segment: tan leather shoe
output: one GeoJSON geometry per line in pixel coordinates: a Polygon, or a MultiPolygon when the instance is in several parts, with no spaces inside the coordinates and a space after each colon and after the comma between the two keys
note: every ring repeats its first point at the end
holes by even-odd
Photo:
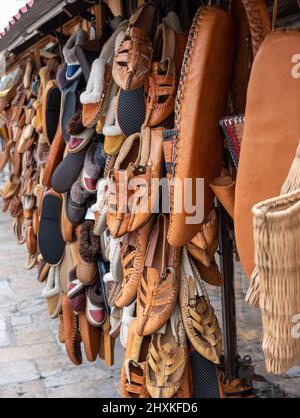
{"type": "Polygon", "coordinates": [[[88,262],[84,261],[80,255],[79,253],[79,255],[80,259],[76,269],[77,277],[81,283],[87,286],[94,284],[97,278],[98,270],[95,262],[88,262]]]}
{"type": "Polygon", "coordinates": [[[202,280],[208,284],[210,285],[219,287],[223,285],[224,281],[214,257],[213,258],[210,262],[210,266],[208,267],[194,259],[195,263],[196,266],[200,274],[202,280]]]}
{"type": "Polygon", "coordinates": [[[179,279],[176,269],[176,263],[177,251],[172,247],[170,247],[167,241],[168,219],[167,215],[160,215],[152,231],[146,255],[144,272],[141,277],[138,291],[137,306],[138,335],[151,335],[161,328],[169,319],[174,309],[178,293],[179,279]]]}
{"type": "Polygon", "coordinates": [[[178,311],[176,320],[173,326],[168,322],[164,332],[153,334],[146,363],[146,383],[149,394],[153,398],[171,398],[177,393],[183,382],[183,378],[187,359],[187,352],[186,337],[179,311],[178,311]]]}
{"type": "Polygon", "coordinates": [[[144,270],[145,255],[152,229],[154,225],[156,218],[154,215],[147,224],[146,224],[137,231],[131,233],[126,236],[123,242],[121,250],[121,262],[123,269],[123,280],[121,289],[115,301],[115,305],[120,308],[129,306],[136,298],[141,276],[144,270]]]}
{"type": "Polygon", "coordinates": [[[229,176],[225,176],[214,179],[211,183],[210,181],[210,186],[217,198],[225,209],[232,219],[234,218],[234,214],[235,192],[235,181],[229,176]]]}
{"type": "Polygon", "coordinates": [[[188,249],[192,256],[200,262],[207,267],[209,267],[218,246],[218,242],[217,238],[218,234],[218,222],[216,212],[214,209],[209,215],[206,222],[202,226],[200,231],[192,240],[187,246],[188,249]]]}
{"type": "Polygon", "coordinates": [[[222,347],[222,334],[213,308],[210,304],[207,294],[196,267],[188,255],[187,249],[183,247],[182,254],[179,298],[182,317],[184,325],[188,338],[195,349],[203,356],[218,365],[222,347]]]}
{"type": "Polygon", "coordinates": [[[135,319],[131,325],[129,331],[124,359],[121,374],[121,386],[122,398],[148,398],[149,394],[146,387],[146,369],[145,365],[150,339],[149,337],[141,337],[137,335],[137,323],[135,319]]]}
{"type": "Polygon", "coordinates": [[[152,42],[153,34],[153,29],[156,23],[156,7],[154,3],[150,2],[140,7],[132,17],[130,20],[128,29],[125,38],[115,53],[115,57],[113,67],[113,77],[117,85],[124,90],[132,90],[142,87],[148,75],[150,70],[153,52],[152,42]]]}
{"type": "Polygon", "coordinates": [[[79,328],[86,355],[89,362],[95,362],[97,358],[100,346],[100,333],[98,329],[90,324],[87,319],[85,311],[79,312],[79,328]]]}
{"type": "Polygon", "coordinates": [[[108,185],[109,193],[108,201],[107,224],[113,238],[121,237],[127,233],[132,232],[136,230],[146,223],[153,213],[159,197],[159,189],[158,185],[161,175],[161,164],[163,151],[162,146],[164,128],[159,128],[155,129],[145,128],[141,134],[135,134],[129,137],[124,143],[116,160],[114,168],[110,174],[108,185]],[[124,169],[127,175],[126,180],[124,177],[124,169]]]}

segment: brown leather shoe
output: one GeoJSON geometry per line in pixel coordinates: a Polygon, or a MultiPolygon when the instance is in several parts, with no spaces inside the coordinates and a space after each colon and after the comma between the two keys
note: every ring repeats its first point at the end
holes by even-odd
{"type": "Polygon", "coordinates": [[[153,228],[156,219],[154,215],[146,224],[137,231],[131,233],[126,236],[123,242],[121,250],[121,262],[123,269],[123,280],[121,289],[115,301],[115,305],[120,308],[129,306],[136,298],[141,276],[144,270],[144,266],[145,256],[151,232],[153,228]]]}
{"type": "Polygon", "coordinates": [[[67,353],[70,359],[74,365],[78,365],[82,364],[82,357],[80,343],[81,345],[81,337],[78,328],[78,318],[73,312],[71,308],[69,298],[65,295],[63,295],[62,300],[63,321],[64,331],[64,336],[67,353]]]}
{"type": "Polygon", "coordinates": [[[152,231],[146,255],[144,272],[141,277],[138,291],[137,306],[138,335],[151,335],[161,328],[169,319],[174,309],[178,293],[179,281],[178,275],[176,271],[176,261],[177,251],[172,247],[170,247],[167,241],[168,219],[166,215],[160,215],[152,231]]]}
{"type": "Polygon", "coordinates": [[[204,266],[209,267],[214,256],[217,250],[218,244],[218,222],[216,212],[214,209],[208,216],[207,220],[202,226],[200,231],[192,240],[187,246],[188,250],[193,257],[204,265],[204,266]]]}
{"type": "Polygon", "coordinates": [[[137,323],[135,319],[130,326],[126,347],[126,349],[121,372],[121,386],[122,398],[149,398],[149,394],[146,387],[146,358],[150,341],[149,337],[141,337],[137,335],[137,323]]]}
{"type": "Polygon", "coordinates": [[[222,334],[213,308],[210,303],[199,273],[196,267],[188,255],[187,249],[183,248],[182,253],[179,297],[181,312],[184,325],[188,338],[195,349],[203,356],[214,363],[219,364],[222,345],[222,334]]]}
{"type": "Polygon", "coordinates": [[[79,328],[86,355],[89,362],[95,362],[97,358],[100,346],[100,333],[98,329],[90,324],[87,319],[85,311],[79,312],[79,328]]]}
{"type": "Polygon", "coordinates": [[[173,325],[167,323],[165,332],[157,333],[152,336],[146,363],[146,383],[149,394],[153,398],[172,398],[178,391],[183,382],[183,378],[187,359],[187,352],[186,337],[179,311],[173,325]]]}
{"type": "Polygon", "coordinates": [[[160,128],[155,129],[145,128],[141,134],[135,134],[127,138],[121,149],[116,161],[114,168],[110,174],[110,178],[108,184],[109,191],[108,196],[108,201],[107,224],[113,238],[121,237],[127,233],[135,231],[148,221],[153,213],[159,198],[159,189],[158,185],[161,175],[161,164],[163,152],[162,145],[162,137],[164,129],[160,128]],[[127,170],[128,179],[124,179],[124,171],[127,170]],[[127,189],[125,194],[123,191],[125,186],[127,189]]]}
{"type": "Polygon", "coordinates": [[[157,13],[157,9],[154,3],[150,2],[140,7],[130,20],[128,29],[125,38],[116,52],[113,67],[113,77],[116,84],[124,90],[130,90],[137,89],[143,86],[146,79],[150,71],[153,52],[152,40],[153,38],[153,30],[156,23],[157,13]]]}

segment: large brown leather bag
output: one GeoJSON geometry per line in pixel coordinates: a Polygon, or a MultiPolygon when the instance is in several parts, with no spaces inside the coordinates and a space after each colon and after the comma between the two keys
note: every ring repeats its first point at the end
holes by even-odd
{"type": "Polygon", "coordinates": [[[259,50],[254,61],[248,89],[245,124],[236,185],[235,206],[235,232],[238,251],[246,275],[250,277],[254,268],[254,247],[253,242],[252,207],[259,202],[278,195],[292,163],[299,140],[300,126],[300,78],[299,63],[295,58],[300,50],[300,32],[292,30],[287,31],[279,30],[271,33],[266,37],[259,50]]]}
{"type": "MultiPolygon", "coordinates": [[[[223,155],[223,138],[219,126],[219,119],[226,113],[234,46],[234,31],[232,19],[228,13],[216,7],[208,6],[198,9],[190,32],[183,65],[176,106],[176,127],[178,134],[173,151],[173,158],[174,168],[173,179],[183,181],[188,178],[193,180],[192,193],[194,204],[196,192],[196,184],[195,179],[204,179],[204,220],[213,207],[214,194],[209,187],[209,182],[220,174],[223,155]]],[[[187,214],[184,210],[180,213],[174,210],[175,204],[184,199],[175,187],[171,191],[170,203],[171,209],[170,226],[168,236],[169,243],[173,246],[178,247],[185,245],[201,230],[201,221],[197,225],[187,224],[187,217],[193,217],[193,214],[187,214]]]]}

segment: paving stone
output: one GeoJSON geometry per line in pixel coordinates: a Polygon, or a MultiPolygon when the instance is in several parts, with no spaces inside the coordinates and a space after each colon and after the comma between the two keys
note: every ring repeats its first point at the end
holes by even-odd
{"type": "Polygon", "coordinates": [[[0,377],[0,386],[12,383],[23,382],[39,379],[40,375],[36,367],[32,361],[12,361],[0,364],[0,371],[1,369],[0,377]]]}
{"type": "Polygon", "coordinates": [[[1,315],[0,318],[0,347],[2,347],[9,346],[11,343],[12,345],[12,335],[9,329],[7,321],[5,317],[1,315]]]}
{"type": "Polygon", "coordinates": [[[0,296],[1,298],[9,296],[13,296],[13,292],[9,284],[9,281],[7,280],[0,280],[0,296]]]}
{"type": "Polygon", "coordinates": [[[48,397],[53,398],[96,398],[100,399],[107,398],[119,398],[120,395],[116,388],[113,379],[101,379],[103,380],[87,381],[74,384],[55,387],[48,388],[47,391],[48,397]]]}
{"type": "Polygon", "coordinates": [[[45,389],[43,384],[39,379],[38,381],[34,380],[36,381],[18,383],[10,384],[6,384],[0,387],[0,398],[45,398],[46,394],[45,389]]]}
{"type": "MultiPolygon", "coordinates": [[[[42,344],[37,344],[30,346],[25,346],[2,348],[0,350],[0,363],[6,363],[18,360],[31,360],[40,358],[44,358],[50,356],[60,353],[59,347],[54,343],[46,343],[42,344]]],[[[2,364],[0,364],[0,369],[1,371],[2,364]]]]}
{"type": "Polygon", "coordinates": [[[16,337],[16,342],[17,346],[22,346],[39,344],[49,342],[54,342],[54,340],[53,335],[50,330],[46,331],[34,332],[19,334],[16,337]]]}
{"type": "Polygon", "coordinates": [[[32,320],[30,316],[28,314],[27,316],[23,315],[17,315],[11,318],[11,325],[14,326],[28,325],[28,324],[32,323],[32,320]]]}
{"type": "Polygon", "coordinates": [[[103,379],[111,377],[111,372],[109,369],[103,370],[90,364],[86,366],[78,366],[74,368],[66,370],[56,374],[49,376],[44,379],[44,383],[46,387],[54,387],[72,384],[79,383],[85,381],[90,381],[98,379],[102,381],[103,379]]]}

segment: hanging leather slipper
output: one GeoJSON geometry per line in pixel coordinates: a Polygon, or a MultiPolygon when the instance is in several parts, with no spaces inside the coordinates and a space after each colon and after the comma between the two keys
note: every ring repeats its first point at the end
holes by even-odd
{"type": "Polygon", "coordinates": [[[78,317],[74,314],[72,310],[70,305],[69,298],[65,295],[63,295],[62,302],[63,319],[64,331],[64,337],[67,353],[70,359],[74,365],[78,365],[82,364],[81,343],[81,337],[79,331],[78,317]]]}
{"type": "Polygon", "coordinates": [[[171,398],[177,393],[183,381],[187,358],[187,352],[186,337],[179,311],[177,308],[171,318],[170,322],[167,323],[165,328],[152,336],[146,363],[146,381],[147,389],[152,398],[171,398]]]}
{"type": "Polygon", "coordinates": [[[141,131],[142,126],[144,123],[146,115],[146,101],[144,87],[133,90],[127,91],[120,89],[116,101],[116,113],[117,121],[124,135],[128,137],[136,133],[141,131]]]}
{"type": "Polygon", "coordinates": [[[185,329],[190,342],[197,351],[206,358],[214,363],[219,364],[222,346],[222,334],[213,308],[210,303],[206,292],[196,267],[188,255],[187,249],[183,247],[182,252],[181,269],[179,298],[182,317],[185,329]]]}
{"type": "Polygon", "coordinates": [[[43,95],[43,132],[49,145],[51,145],[54,139],[57,129],[59,121],[61,105],[61,92],[58,87],[56,81],[52,80],[47,83],[46,89],[43,95]]]}
{"type": "Polygon", "coordinates": [[[156,218],[152,217],[149,222],[138,230],[125,236],[121,249],[121,262],[123,269],[123,279],[120,291],[115,301],[116,306],[120,308],[127,307],[136,299],[139,283],[144,270],[144,266],[145,256],[150,237],[156,218]]]}
{"type": "Polygon", "coordinates": [[[42,296],[47,300],[48,308],[48,312],[51,318],[53,319],[57,318],[61,311],[62,307],[62,290],[60,284],[60,276],[59,271],[61,267],[57,266],[55,267],[51,267],[48,276],[46,286],[42,292],[42,296]]]}
{"type": "Polygon", "coordinates": [[[61,214],[62,200],[61,196],[50,189],[45,195],[42,202],[42,207],[38,239],[38,243],[40,251],[45,261],[54,266],[60,263],[64,254],[65,244],[62,236],[60,224],[61,220],[61,214]]]}
{"type": "Polygon", "coordinates": [[[100,334],[99,329],[91,325],[87,319],[85,311],[79,312],[79,328],[86,356],[89,362],[95,362],[97,358],[100,346],[100,334]]]}
{"type": "Polygon", "coordinates": [[[137,316],[138,326],[138,335],[149,335],[153,334],[166,324],[174,309],[176,302],[178,293],[179,281],[175,268],[175,259],[177,255],[177,251],[169,245],[166,238],[168,229],[168,219],[166,215],[160,215],[152,231],[150,238],[145,260],[145,266],[144,271],[141,277],[138,292],[137,316]]]}

